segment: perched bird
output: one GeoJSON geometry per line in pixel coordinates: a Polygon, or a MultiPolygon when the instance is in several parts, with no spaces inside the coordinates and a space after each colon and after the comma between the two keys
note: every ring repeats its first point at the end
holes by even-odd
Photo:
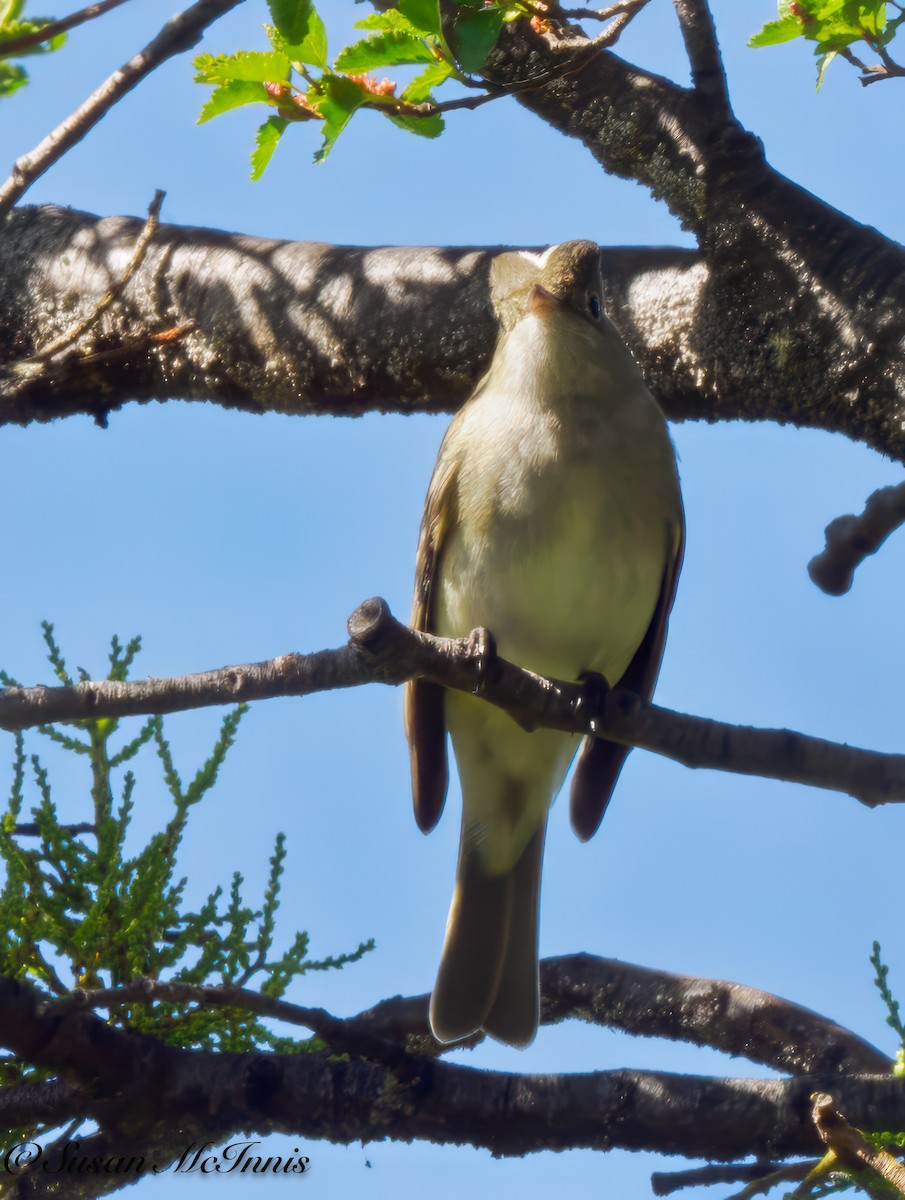
{"type": "MultiPolygon", "coordinates": [[[[622,340],[603,312],[599,246],[579,240],[548,249],[523,316],[499,339],[489,370],[451,423],[441,446],[426,500],[417,556],[413,627],[443,636],[460,637],[481,626],[492,633],[498,654],[531,671],[569,681],[598,675],[650,698],[658,672],[682,554],[684,522],[675,458],[665,419],[622,340]]],[[[531,1043],[538,1025],[538,913],[542,856],[548,812],[577,749],[578,736],[543,728],[528,733],[499,708],[466,693],[415,680],[407,685],[405,711],[411,755],[416,819],[426,833],[439,820],[447,787],[446,731],[451,734],[464,800],[455,887],[429,1016],[434,1035],[444,1043],[481,1031],[515,1046],[531,1043]]],[[[583,840],[597,829],[628,749],[590,736],[584,739],[571,796],[572,827],[583,840]]]]}

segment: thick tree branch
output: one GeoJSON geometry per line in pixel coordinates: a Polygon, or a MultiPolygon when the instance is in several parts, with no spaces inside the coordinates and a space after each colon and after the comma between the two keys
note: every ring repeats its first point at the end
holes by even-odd
{"type": "Polygon", "coordinates": [[[543,679],[497,657],[488,666],[469,639],[443,639],[415,632],[395,620],[382,600],[373,599],[360,606],[349,619],[350,642],[344,647],[307,654],[287,654],[273,660],[169,679],[128,682],[94,681],[67,687],[8,688],[0,691],[0,728],[14,730],[57,721],[163,713],[284,696],[300,696],[367,683],[399,684],[415,676],[474,693],[505,709],[525,728],[548,727],[580,734],[590,733],[664,755],[689,767],[715,769],[800,783],[849,794],[868,806],[905,801],[905,755],[887,754],[830,742],[796,732],[734,726],[645,704],[635,694],[616,688],[602,696],[592,695],[579,684],[543,679]]]}
{"type": "MultiPolygon", "coordinates": [[[[13,211],[0,240],[0,426],[86,412],[101,417],[129,400],[180,398],[211,400],[255,412],[269,411],[355,415],[365,411],[450,411],[462,404],[489,361],[497,334],[538,267],[522,253],[490,249],[354,248],[283,242],[162,225],[122,296],[90,332],[95,356],[74,355],[21,390],[13,366],[90,314],[125,270],[143,222],[46,208],[13,211]],[[154,341],[152,331],[195,324],[190,333],[175,342],[154,341]]],[[[894,457],[905,457],[905,422],[899,421],[899,323],[905,308],[891,310],[887,290],[905,279],[905,255],[887,242],[888,254],[874,252],[879,235],[846,221],[849,236],[836,265],[854,257],[866,274],[851,280],[853,294],[879,288],[868,320],[886,321],[887,335],[874,331],[868,360],[829,320],[854,321],[854,300],[826,298],[822,282],[811,288],[807,266],[777,274],[774,248],[753,248],[729,295],[721,271],[699,253],[675,249],[603,249],[608,308],[668,417],[790,420],[848,434],[894,457]]],[[[815,244],[832,235],[812,212],[810,230],[815,244]]],[[[658,140],[643,151],[647,158],[662,156],[658,140]]],[[[577,108],[600,110],[587,94],[577,108]]],[[[599,62],[596,53],[580,80],[599,62]]]]}
{"type": "MultiPolygon", "coordinates": [[[[834,1022],[792,1002],[741,984],[684,976],[585,954],[574,954],[545,959],[541,964],[541,1021],[549,1025],[572,1017],[637,1036],[662,1037],[710,1047],[797,1075],[886,1074],[893,1065],[886,1055],[834,1022]]],[[[412,1051],[436,1053],[441,1048],[431,1036],[427,1020],[428,996],[385,1000],[353,1020],[387,1041],[407,1044],[412,1051]]]]}
{"type": "MultiPolygon", "coordinates": [[[[842,429],[879,447],[869,427],[887,427],[881,439],[899,459],[905,452],[905,264],[900,247],[828,206],[769,167],[758,140],[708,97],[641,70],[606,51],[596,51],[573,73],[564,72],[546,85],[517,95],[518,102],[560,131],[582,142],[606,171],[637,180],[662,199],[697,236],[708,267],[691,338],[700,366],[700,391],[712,396],[714,417],[730,410],[749,419],[779,418],[801,425],[842,429]]],[[[498,83],[553,69],[563,56],[577,54],[572,43],[565,50],[516,21],[507,27],[487,66],[487,78],[498,83]]],[[[704,35],[694,38],[692,51],[703,68],[704,35]]],[[[646,374],[656,395],[659,378],[646,374]]]]}
{"type": "MultiPolygon", "coordinates": [[[[287,1056],[179,1051],[143,1035],[116,1031],[88,1012],[60,1014],[41,1006],[33,993],[18,983],[0,980],[0,1042],[20,1057],[67,1077],[77,1077],[101,1130],[117,1130],[133,1146],[160,1134],[162,1126],[179,1131],[183,1146],[193,1141],[219,1141],[238,1128],[261,1133],[279,1131],[342,1142],[385,1137],[471,1143],[505,1156],[540,1149],[627,1147],[728,1159],[753,1153],[786,1156],[814,1152],[820,1143],[809,1117],[808,1097],[822,1082],[809,1076],[786,1080],[717,1080],[655,1072],[620,1070],[565,1076],[495,1074],[412,1056],[406,1078],[382,1065],[317,1052],[287,1056]]],[[[905,1121],[903,1082],[889,1077],[853,1076],[831,1082],[836,1101],[859,1127],[897,1128],[905,1121]]]]}
{"type": "Polygon", "coordinates": [[[0,187],[0,218],[20,199],[32,184],[39,178],[64,154],[80,141],[112,107],[149,74],[169,58],[193,47],[210,24],[243,0],[198,0],[193,6],[169,20],[154,39],[99,86],[84,102],[33,149],[15,162],[11,176],[0,187]]]}
{"type": "Polygon", "coordinates": [[[905,483],[879,489],[869,497],[861,514],[840,516],[830,523],[825,530],[826,544],[824,550],[808,563],[808,573],[815,584],[824,592],[831,595],[842,595],[851,588],[855,571],[866,558],[875,553],[889,536],[905,522],[905,483]]]}

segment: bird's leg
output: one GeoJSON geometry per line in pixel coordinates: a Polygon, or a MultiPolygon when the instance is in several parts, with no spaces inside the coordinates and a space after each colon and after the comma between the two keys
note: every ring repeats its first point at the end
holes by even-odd
{"type": "Polygon", "coordinates": [[[581,686],[581,694],[576,706],[576,712],[589,717],[589,732],[596,733],[596,715],[602,711],[608,693],[611,689],[610,684],[602,673],[591,671],[582,671],[579,676],[579,682],[581,686]]]}

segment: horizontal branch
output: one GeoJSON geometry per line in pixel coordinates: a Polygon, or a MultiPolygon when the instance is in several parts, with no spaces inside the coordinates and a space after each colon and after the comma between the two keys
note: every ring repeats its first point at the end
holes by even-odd
{"type": "Polygon", "coordinates": [[[526,728],[542,727],[598,736],[661,754],[685,765],[794,782],[851,795],[869,807],[905,800],[905,755],[883,753],[831,742],[793,731],[735,726],[662,708],[618,687],[600,696],[574,683],[545,679],[497,657],[488,663],[468,639],[445,639],[414,631],[394,619],[384,601],[372,598],[349,617],[350,640],[344,647],[307,654],[291,653],[272,660],[172,678],[129,682],[91,681],[72,686],[0,689],[0,727],[12,731],[52,722],[165,713],[286,696],[300,696],[369,683],[399,684],[416,677],[475,694],[502,708],[526,728]]]}
{"type": "Polygon", "coordinates": [[[24,985],[0,979],[0,1043],[21,1058],[80,1083],[100,1128],[128,1128],[133,1142],[140,1145],[143,1132],[159,1138],[162,1120],[182,1133],[182,1144],[220,1140],[236,1130],[279,1131],[344,1143],[388,1137],[471,1144],[504,1156],[545,1149],[622,1147],[721,1159],[767,1154],[776,1157],[816,1152],[821,1144],[809,1118],[808,1098],[817,1088],[831,1086],[837,1103],[857,1127],[898,1128],[905,1122],[903,1082],[888,1076],[850,1076],[826,1081],[809,1076],[786,1080],[714,1079],[658,1072],[618,1070],[559,1076],[488,1072],[410,1055],[404,1077],[395,1068],[327,1052],[298,1055],[217,1053],[175,1049],[147,1036],[114,1029],[88,1011],[56,1013],[24,985]]]}

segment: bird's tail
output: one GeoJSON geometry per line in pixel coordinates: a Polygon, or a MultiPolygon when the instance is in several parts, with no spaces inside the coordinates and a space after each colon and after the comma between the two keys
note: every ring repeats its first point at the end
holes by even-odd
{"type": "Polygon", "coordinates": [[[541,868],[545,831],[545,820],[530,840],[518,862],[505,874],[487,875],[477,844],[462,834],[456,880],[438,975],[431,998],[430,1023],[435,1036],[442,1042],[454,1042],[481,1030],[510,1045],[525,1046],[535,1038],[539,1014],[538,952],[538,921],[541,868]]]}

